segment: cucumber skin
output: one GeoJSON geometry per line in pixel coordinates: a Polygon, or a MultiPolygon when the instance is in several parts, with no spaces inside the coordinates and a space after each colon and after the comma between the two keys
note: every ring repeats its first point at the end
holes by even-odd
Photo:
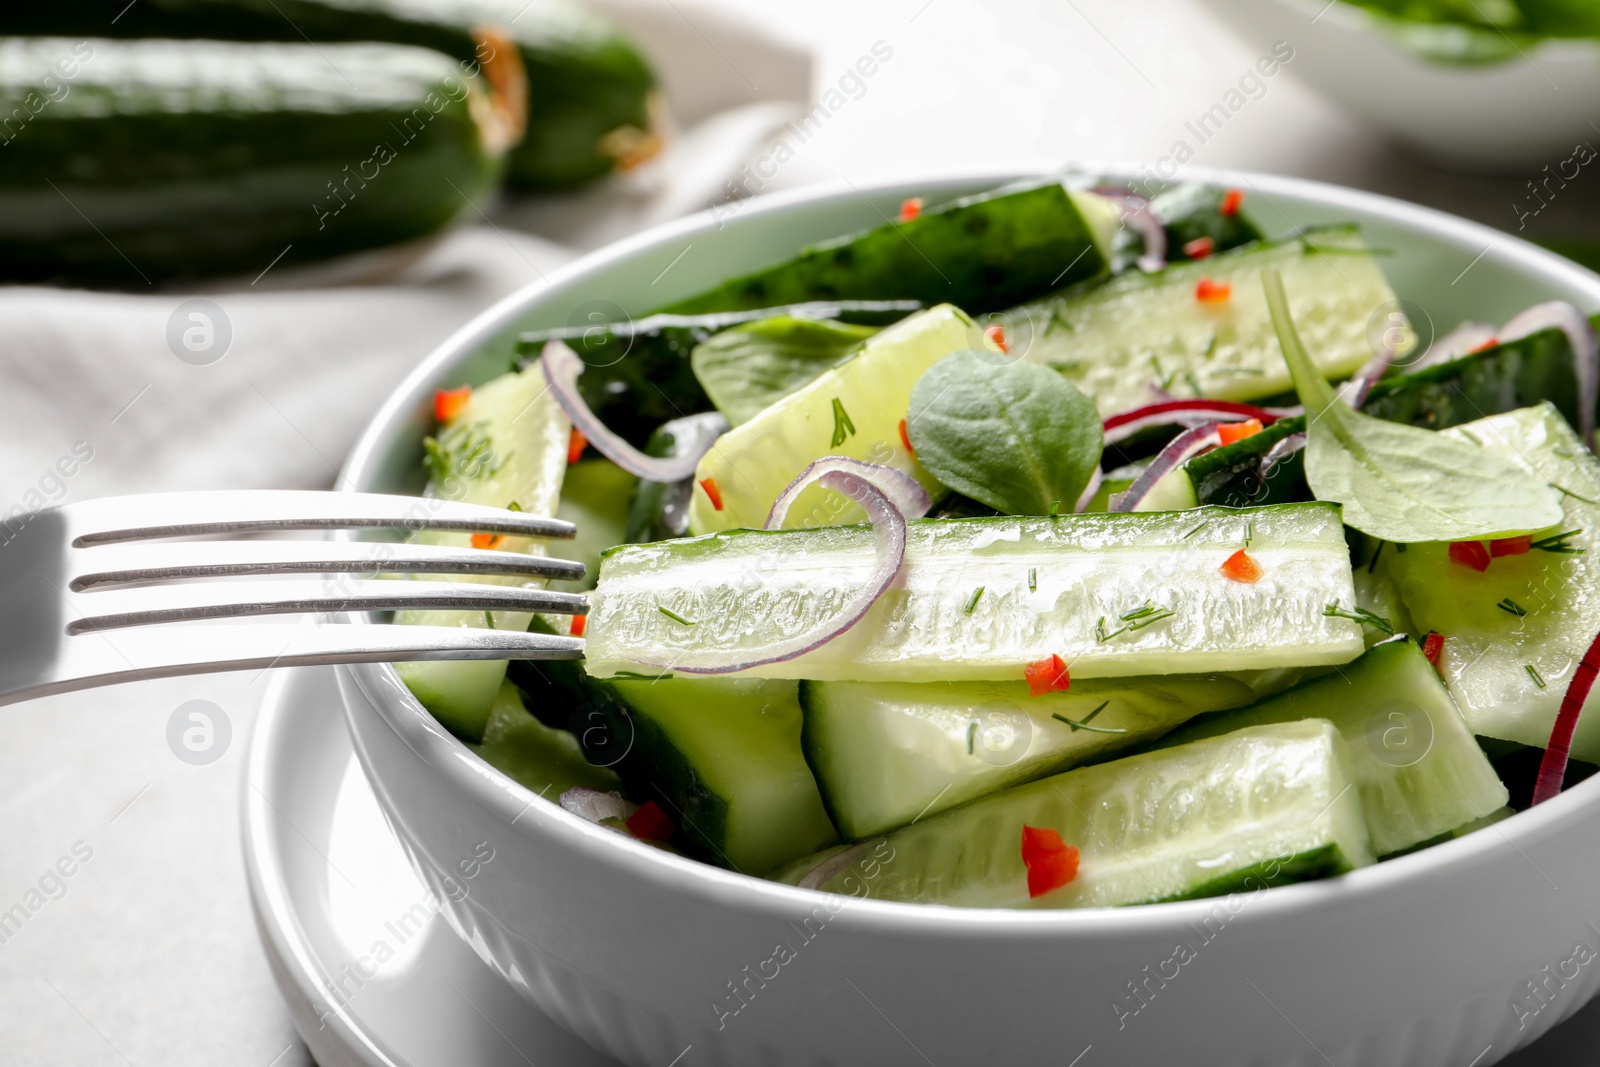
{"type": "Polygon", "coordinates": [[[466,205],[462,198],[490,193],[501,170],[471,113],[470,94],[479,91],[448,58],[419,49],[382,45],[328,46],[38,39],[0,41],[0,115],[27,114],[42,75],[62,56],[84,56],[64,96],[45,104],[21,128],[5,127],[7,166],[0,180],[0,270],[10,279],[138,286],[162,279],[225,272],[262,272],[283,252],[279,266],[419,237],[448,224],[466,205]],[[402,139],[409,118],[414,136],[402,139]]]}
{"type": "Polygon", "coordinates": [[[674,313],[693,314],[837,299],[914,299],[930,305],[950,302],[973,314],[1008,306],[1057,287],[1103,275],[1110,269],[1089,228],[1069,194],[1058,182],[1017,190],[1003,190],[958,200],[906,222],[888,222],[872,229],[807,247],[794,258],[741,277],[664,309],[674,313]]]}
{"type": "Polygon", "coordinates": [[[649,127],[648,97],[656,85],[654,73],[634,45],[605,19],[565,0],[442,0],[141,0],[129,9],[126,0],[85,0],[71,4],[11,4],[0,25],[8,34],[197,38],[246,41],[382,42],[426,47],[462,61],[474,60],[477,47],[471,32],[478,25],[495,24],[516,41],[529,81],[529,124],[524,140],[512,150],[507,178],[514,187],[526,189],[564,188],[596,179],[614,170],[614,162],[598,149],[602,137],[621,126],[649,127]]]}
{"type": "MultiPolygon", "coordinates": [[[[1441,429],[1549,400],[1571,425],[1578,425],[1577,391],[1570,347],[1563,333],[1553,328],[1411,374],[1390,377],[1375,384],[1362,411],[1368,415],[1430,429],[1441,429]]],[[[1260,433],[1192,459],[1184,466],[1200,503],[1239,507],[1283,503],[1311,499],[1304,477],[1303,452],[1294,453],[1276,466],[1264,482],[1259,476],[1259,463],[1274,442],[1305,429],[1303,416],[1278,420],[1260,433]]],[[[1600,329],[1599,314],[1590,319],[1600,329]]]]}

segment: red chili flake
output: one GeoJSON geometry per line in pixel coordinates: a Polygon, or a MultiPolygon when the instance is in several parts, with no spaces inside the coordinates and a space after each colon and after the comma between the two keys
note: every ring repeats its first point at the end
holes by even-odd
{"type": "Polygon", "coordinates": [[[1004,354],[1009,352],[1004,325],[994,324],[987,327],[984,332],[985,336],[995,344],[1004,354]]]}
{"type": "Polygon", "coordinates": [[[578,462],[588,444],[586,437],[578,428],[572,427],[570,435],[567,456],[568,465],[578,462]]]}
{"type": "Polygon", "coordinates": [[[1489,568],[1491,557],[1489,552],[1480,541],[1462,541],[1449,544],[1448,556],[1452,562],[1469,567],[1481,573],[1489,568]]]}
{"type": "Polygon", "coordinates": [[[898,426],[900,439],[907,451],[915,456],[915,450],[909,438],[908,429],[908,424],[906,419],[901,419],[898,426]]]}
{"type": "Polygon", "coordinates": [[[1263,426],[1259,419],[1253,418],[1235,423],[1224,423],[1218,427],[1219,442],[1223,447],[1262,432],[1263,426]]]}
{"type": "Polygon", "coordinates": [[[1205,303],[1225,303],[1231,299],[1232,287],[1230,283],[1220,283],[1204,277],[1197,282],[1195,289],[1195,296],[1198,301],[1205,303]]]}
{"type": "Polygon", "coordinates": [[[1429,632],[1423,641],[1422,650],[1426,659],[1437,668],[1445,645],[1445,636],[1436,632],[1429,632]]]}
{"type": "Polygon", "coordinates": [[[1495,558],[1526,554],[1531,550],[1532,538],[1529,534],[1524,536],[1491,540],[1489,548],[1491,557],[1495,558]]]}
{"type": "Polygon", "coordinates": [[[571,623],[569,631],[570,636],[577,637],[583,637],[586,629],[586,616],[582,615],[576,615],[571,617],[571,623]]]}
{"type": "Polygon", "coordinates": [[[1183,251],[1186,257],[1192,260],[1204,259],[1212,255],[1215,250],[1215,241],[1210,236],[1202,236],[1183,244],[1183,251]]]}
{"type": "Polygon", "coordinates": [[[908,222],[920,217],[924,201],[919,197],[905,199],[900,205],[898,221],[903,222],[908,222]]]}
{"type": "Polygon", "coordinates": [[[1251,584],[1258,582],[1264,573],[1263,568],[1243,548],[1228,557],[1219,568],[1224,577],[1236,582],[1251,584]]]}
{"type": "Polygon", "coordinates": [[[1481,344],[1474,348],[1470,349],[1468,354],[1476,354],[1497,346],[1500,343],[1497,337],[1491,337],[1481,344]]]}
{"type": "Polygon", "coordinates": [[[675,831],[675,826],[671,820],[653,800],[643,805],[625,820],[625,824],[632,835],[642,840],[663,841],[669,840],[675,831]]]}
{"type": "Polygon", "coordinates": [[[1062,692],[1070,689],[1070,674],[1066,664],[1059,655],[1053,653],[1050,657],[1027,664],[1024,672],[1031,696],[1036,697],[1052,692],[1062,692]]]}
{"type": "Polygon", "coordinates": [[[471,538],[471,547],[478,549],[493,549],[498,548],[505,536],[485,533],[472,533],[471,538]]]}
{"type": "Polygon", "coordinates": [[[1081,856],[1077,847],[1065,844],[1056,830],[1048,828],[1037,828],[1025,825],[1022,830],[1021,855],[1026,869],[1030,900],[1071,883],[1076,877],[1081,856]]]}
{"type": "Polygon", "coordinates": [[[464,385],[454,389],[436,391],[434,398],[434,416],[439,423],[447,422],[456,416],[471,397],[472,389],[471,385],[464,385]]]}
{"type": "Polygon", "coordinates": [[[1230,217],[1237,215],[1244,199],[1244,191],[1234,188],[1226,191],[1219,204],[1219,210],[1222,215],[1230,217]]]}
{"type": "Polygon", "coordinates": [[[700,481],[699,485],[706,494],[716,512],[723,510],[723,499],[715,479],[709,477],[700,481]]]}
{"type": "Polygon", "coordinates": [[[1538,804],[1558,794],[1562,790],[1573,734],[1586,701],[1600,672],[1600,635],[1597,635],[1580,662],[1564,696],[1544,752],[1532,796],[1532,804],[1538,804]]]}

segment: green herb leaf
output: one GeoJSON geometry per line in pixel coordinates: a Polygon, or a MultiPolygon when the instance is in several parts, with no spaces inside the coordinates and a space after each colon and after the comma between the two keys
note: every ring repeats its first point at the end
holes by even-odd
{"type": "Polygon", "coordinates": [[[1398,543],[1509,537],[1546,529],[1564,518],[1559,497],[1536,479],[1489,451],[1443,434],[1360,414],[1339,399],[1316,369],[1293,324],[1281,275],[1272,269],[1263,272],[1269,309],[1299,397],[1306,408],[1309,435],[1305,456],[1306,478],[1316,498],[1342,504],[1344,523],[1373,536],[1398,543]]]}
{"type": "Polygon", "coordinates": [[[832,408],[834,420],[834,430],[829,447],[836,448],[843,444],[846,439],[856,433],[855,427],[839,398],[832,398],[832,408]]]}
{"type": "Polygon", "coordinates": [[[1043,366],[1021,361],[999,366],[988,356],[962,350],[944,358],[923,374],[913,390],[907,428],[919,461],[945,485],[1009,515],[1049,516],[1053,501],[1065,512],[1079,499],[1099,461],[1103,446],[1102,422],[1093,403],[1058,373],[1043,366]]]}
{"type": "Polygon", "coordinates": [[[779,315],[726,329],[695,347],[690,357],[691,369],[712,402],[734,427],[748,421],[763,409],[794,392],[845,360],[861,343],[877,332],[875,328],[822,320],[811,320],[779,315]]]}

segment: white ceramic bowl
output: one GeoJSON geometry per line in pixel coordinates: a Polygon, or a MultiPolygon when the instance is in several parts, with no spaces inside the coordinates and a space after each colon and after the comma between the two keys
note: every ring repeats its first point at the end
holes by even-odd
{"type": "MultiPolygon", "coordinates": [[[[1548,1029],[1600,988],[1600,777],[1530,812],[1448,844],[1337,878],[1233,898],[1102,911],[1021,912],[916,906],[832,897],[756,880],[654,850],[546,804],[486,765],[433,721],[385,665],[342,668],[339,676],[355,746],[385,815],[454,927],[498,972],[555,1019],[624,1062],[637,1065],[1014,1064],[1334,1064],[1482,1067],[1548,1029]]],[[[413,487],[433,388],[500,372],[518,329],[564,322],[588,301],[607,301],[635,314],[791,252],[803,243],[874,223],[911,194],[937,200],[989,188],[1022,175],[990,174],[810,191],[759,200],[722,219],[698,215],[597,253],[489,310],[438,349],[384,404],[347,464],[348,486],[378,490],[413,487]]],[[[1396,201],[1303,181],[1235,174],[1195,175],[1247,189],[1253,216],[1276,231],[1322,221],[1359,220],[1374,245],[1394,251],[1383,263],[1398,289],[1444,324],[1469,315],[1500,320],[1536,300],[1561,298],[1600,308],[1600,277],[1500,232],[1396,201]]]]}
{"type": "Polygon", "coordinates": [[[1398,44],[1368,11],[1332,0],[1200,0],[1252,48],[1265,55],[1276,41],[1287,41],[1296,51],[1286,70],[1379,129],[1446,163],[1476,170],[1522,173],[1537,182],[1546,163],[1555,171],[1579,144],[1598,138],[1590,123],[1600,103],[1600,43],[1580,40],[1547,40],[1525,47],[1521,58],[1477,66],[1443,64],[1422,59],[1398,44]]]}

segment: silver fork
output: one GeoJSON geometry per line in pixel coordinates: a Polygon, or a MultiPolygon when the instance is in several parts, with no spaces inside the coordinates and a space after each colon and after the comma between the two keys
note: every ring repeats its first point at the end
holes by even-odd
{"type": "Polygon", "coordinates": [[[457,531],[539,538],[572,538],[577,529],[567,521],[429,498],[307,491],[177,492],[97,499],[0,519],[0,704],[131,680],[296,665],[450,659],[574,659],[582,656],[582,639],[536,633],[450,627],[349,625],[327,618],[340,613],[416,608],[587,614],[588,600],[580,594],[504,585],[385,579],[380,574],[495,575],[572,579],[584,576],[583,564],[526,553],[389,541],[321,540],[170,540],[184,537],[332,530],[457,531]],[[325,625],[289,620],[207,625],[230,617],[316,615],[325,625]],[[272,581],[249,579],[281,575],[336,576],[272,581]]]}

